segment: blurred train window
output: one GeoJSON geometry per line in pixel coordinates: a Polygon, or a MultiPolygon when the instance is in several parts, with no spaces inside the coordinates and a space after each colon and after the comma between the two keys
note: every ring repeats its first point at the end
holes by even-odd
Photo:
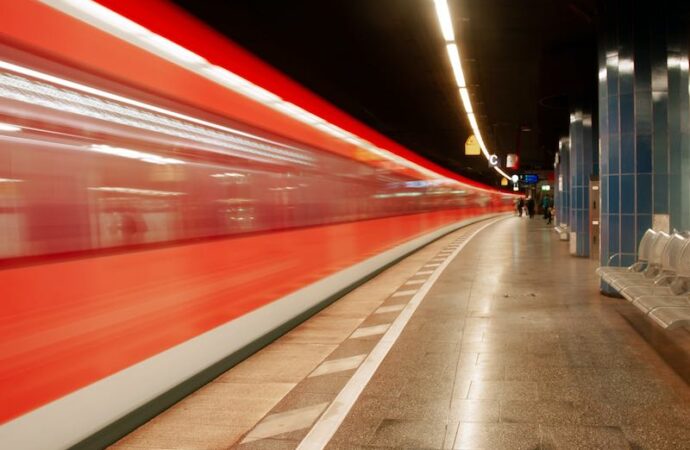
{"type": "MultiPolygon", "coordinates": [[[[0,130],[0,259],[142,245],[317,225],[473,205],[466,198],[395,171],[389,164],[364,163],[292,141],[227,120],[180,104],[179,108],[184,114],[140,107],[135,94],[129,104],[115,96],[100,98],[98,92],[79,92],[3,68],[0,74],[0,130]]],[[[479,204],[491,202],[490,195],[477,196],[479,204]]],[[[31,67],[33,56],[26,55],[26,67],[31,67]]],[[[132,97],[132,87],[121,87],[132,97]]],[[[118,86],[108,79],[102,85],[118,86]]],[[[151,103],[151,94],[140,95],[151,103]]],[[[169,109],[170,99],[160,100],[169,109]]]]}

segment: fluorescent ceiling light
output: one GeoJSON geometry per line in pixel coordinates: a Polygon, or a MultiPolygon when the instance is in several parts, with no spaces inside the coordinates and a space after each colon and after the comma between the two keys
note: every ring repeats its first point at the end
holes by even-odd
{"type": "Polygon", "coordinates": [[[436,12],[443,36],[446,41],[453,41],[455,38],[452,21],[447,2],[447,0],[435,0],[436,12]]]}
{"type": "Polygon", "coordinates": [[[494,169],[505,178],[508,179],[512,178],[509,175],[499,167],[495,166],[494,165],[494,169]]]}
{"type": "MultiPolygon", "coordinates": [[[[460,90],[461,99],[473,132],[485,157],[489,159],[491,156],[483,141],[473,110],[468,91],[466,88],[466,82],[463,71],[458,47],[455,41],[455,34],[453,28],[453,24],[449,9],[447,0],[434,0],[439,24],[444,38],[447,43],[446,48],[448,56],[456,83],[460,90]]],[[[508,179],[510,177],[498,167],[494,167],[496,171],[508,179]]]]}
{"type": "MultiPolygon", "coordinates": [[[[670,55],[667,59],[667,64],[668,68],[679,68],[684,71],[688,71],[689,62],[687,56],[682,56],[670,55]]],[[[621,62],[619,62],[619,70],[623,71],[621,62]]],[[[633,64],[630,59],[629,64],[631,65],[633,64]]],[[[629,70],[630,74],[633,70],[629,70]]]]}
{"type": "Polygon", "coordinates": [[[479,134],[475,132],[477,132],[479,130],[475,115],[472,113],[469,114],[467,114],[468,118],[468,120],[472,129],[475,133],[475,135],[479,134]]]}
{"type": "Polygon", "coordinates": [[[620,73],[629,74],[633,74],[634,72],[634,63],[632,59],[628,58],[621,58],[620,57],[618,66],[619,70],[620,73]]]}
{"type": "Polygon", "coordinates": [[[21,131],[22,128],[18,126],[10,124],[4,123],[0,123],[0,132],[16,132],[21,131]]]}
{"type": "Polygon", "coordinates": [[[451,43],[447,45],[447,51],[454,75],[458,87],[464,87],[466,86],[463,72],[460,60],[458,47],[455,43],[451,43]]]}
{"type": "Polygon", "coordinates": [[[460,88],[460,93],[463,104],[463,105],[467,114],[473,113],[472,106],[470,100],[469,93],[467,88],[460,88]]]}

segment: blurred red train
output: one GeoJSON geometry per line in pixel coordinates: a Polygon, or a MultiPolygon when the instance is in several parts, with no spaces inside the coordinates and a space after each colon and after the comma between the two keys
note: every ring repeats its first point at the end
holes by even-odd
{"type": "MultiPolygon", "coordinates": [[[[2,291],[0,323],[0,448],[66,447],[80,442],[105,443],[127,428],[116,421],[148,404],[161,408],[195,386],[217,373],[327,300],[415,248],[471,220],[511,209],[511,196],[471,183],[432,174],[425,166],[438,169],[417,157],[417,165],[313,116],[291,103],[271,104],[199,75],[199,69],[217,74],[219,66],[188,67],[206,59],[175,61],[117,34],[134,23],[90,1],[48,0],[4,4],[0,41],[0,284],[2,291]]],[[[161,21],[183,25],[186,33],[222,46],[224,54],[278,79],[282,77],[171,6],[158,1],[147,3],[147,33],[161,21]]],[[[340,116],[311,94],[292,88],[325,115],[340,116]]],[[[143,12],[126,2],[113,7],[135,16],[143,12]]],[[[156,33],[164,50],[182,51],[156,33]]],[[[387,142],[359,124],[374,141],[387,142]]]]}

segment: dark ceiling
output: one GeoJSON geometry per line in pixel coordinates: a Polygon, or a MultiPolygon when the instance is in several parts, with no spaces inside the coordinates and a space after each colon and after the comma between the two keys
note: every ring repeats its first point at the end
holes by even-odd
{"type": "MultiPolygon", "coordinates": [[[[235,0],[231,1],[175,0],[177,4],[273,66],[345,111],[414,151],[463,175],[493,184],[498,180],[483,158],[463,156],[463,144],[471,132],[460,103],[431,0],[235,0]]],[[[551,168],[559,137],[567,135],[569,109],[580,106],[591,108],[596,94],[595,0],[449,0],[467,79],[482,131],[491,150],[501,155],[518,151],[521,159],[521,170],[551,168]]]]}

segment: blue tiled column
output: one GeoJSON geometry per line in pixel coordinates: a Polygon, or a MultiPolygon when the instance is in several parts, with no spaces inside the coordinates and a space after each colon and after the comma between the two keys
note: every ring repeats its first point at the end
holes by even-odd
{"type": "Polygon", "coordinates": [[[557,220],[557,224],[562,227],[566,227],[570,219],[570,202],[569,204],[570,192],[570,146],[568,138],[562,138],[559,143],[559,161],[556,174],[556,182],[558,193],[554,198],[556,203],[557,220]]]}
{"type": "Polygon", "coordinates": [[[553,199],[553,211],[554,223],[557,227],[560,219],[561,201],[561,193],[559,185],[560,173],[560,160],[561,156],[559,151],[555,154],[554,167],[554,176],[553,199]]]}
{"type": "Polygon", "coordinates": [[[690,107],[688,47],[688,30],[677,22],[671,20],[668,24],[668,45],[665,64],[668,75],[668,143],[669,167],[669,201],[670,229],[685,230],[690,230],[690,107]]]}
{"type": "Polygon", "coordinates": [[[665,8],[663,3],[641,0],[633,3],[624,2],[604,15],[599,47],[599,127],[601,214],[601,265],[628,265],[635,261],[638,244],[645,230],[651,227],[668,231],[670,227],[690,229],[690,135],[688,89],[688,32],[674,23],[676,16],[671,8],[665,8]]]}
{"type": "Polygon", "coordinates": [[[595,158],[592,129],[592,116],[578,111],[571,114],[570,129],[570,219],[570,253],[577,256],[589,256],[590,243],[589,222],[589,182],[591,177],[597,174],[598,163],[594,162],[595,158]]]}

